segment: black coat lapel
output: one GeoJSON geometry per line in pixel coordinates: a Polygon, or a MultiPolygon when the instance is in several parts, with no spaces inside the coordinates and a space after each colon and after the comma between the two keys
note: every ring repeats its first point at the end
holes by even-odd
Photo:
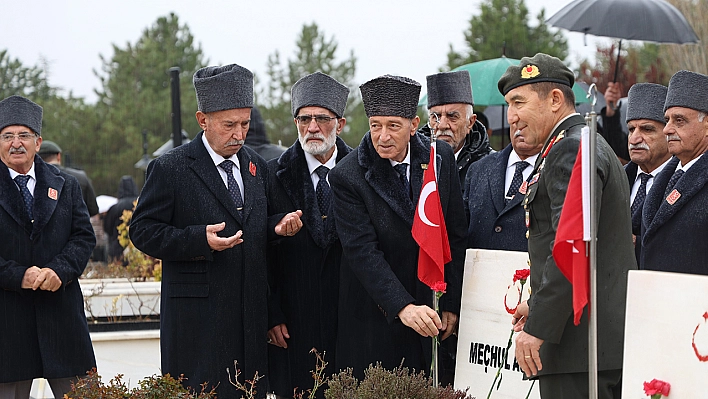
{"type": "Polygon", "coordinates": [[[17,185],[15,183],[10,177],[9,169],[4,164],[0,164],[0,205],[16,222],[19,226],[23,226],[27,234],[30,234],[32,229],[32,224],[27,215],[24,206],[24,202],[17,185]]]}
{"type": "MultiPolygon", "coordinates": [[[[638,170],[638,165],[630,161],[625,167],[625,171],[628,179],[629,188],[631,193],[634,184],[637,176],[638,170]]],[[[643,206],[642,204],[631,216],[632,222],[632,230],[633,234],[638,235],[641,233],[641,222],[643,206]]],[[[630,204],[631,207],[631,201],[630,204]]]]}
{"type": "MultiPolygon", "coordinates": [[[[358,151],[358,162],[361,167],[367,170],[365,174],[365,178],[367,182],[372,188],[389,206],[394,212],[412,227],[414,212],[414,206],[412,201],[405,191],[396,171],[391,165],[389,160],[381,158],[375,150],[371,141],[370,132],[367,132],[360,145],[358,151]]],[[[419,177],[420,181],[417,186],[418,192],[422,183],[422,177],[419,177]]],[[[411,156],[411,162],[415,159],[411,156]]]]}
{"type": "Polygon", "coordinates": [[[242,224],[242,220],[240,215],[233,200],[216,168],[215,164],[204,146],[202,140],[203,130],[196,138],[184,146],[188,146],[188,155],[192,160],[189,166],[202,181],[217,199],[228,211],[238,223],[242,224]]]}
{"type": "MultiPolygon", "coordinates": [[[[511,144],[501,151],[501,156],[497,157],[496,165],[494,165],[495,172],[487,175],[489,187],[489,191],[492,197],[492,201],[496,209],[497,215],[500,215],[504,210],[506,206],[505,201],[505,193],[504,189],[506,172],[508,160],[512,149],[511,144]]],[[[514,196],[517,197],[523,198],[523,196],[514,196]]]]}
{"type": "MultiPolygon", "coordinates": [[[[336,241],[338,237],[336,233],[334,221],[332,217],[322,218],[322,213],[317,204],[316,192],[311,179],[304,152],[298,140],[297,142],[282,154],[278,161],[279,168],[275,174],[295,208],[303,210],[303,220],[311,237],[319,247],[326,248],[336,241]]],[[[338,137],[336,142],[337,148],[337,163],[352,150],[345,142],[338,137]]],[[[331,215],[331,211],[327,210],[325,215],[331,215]]]]}
{"type": "Polygon", "coordinates": [[[32,232],[32,236],[37,235],[47,224],[57,206],[58,200],[62,194],[65,180],[57,169],[44,163],[39,156],[35,156],[35,172],[37,180],[34,192],[34,220],[32,232]]]}
{"type": "Polygon", "coordinates": [[[243,187],[244,207],[242,213],[242,215],[244,225],[254,207],[258,206],[262,206],[265,204],[257,204],[252,191],[259,185],[259,173],[264,173],[264,171],[258,170],[255,160],[253,160],[248,148],[243,146],[236,155],[240,164],[240,171],[243,183],[243,187]]]}
{"type": "MultiPolygon", "coordinates": [[[[708,180],[708,157],[704,154],[678,181],[673,188],[681,194],[674,204],[670,204],[666,201],[662,190],[660,205],[652,223],[652,229],[655,229],[664,224],[684,206],[698,192],[703,188],[708,180]]],[[[676,169],[670,169],[669,179],[676,169]]]]}
{"type": "Polygon", "coordinates": [[[659,175],[655,177],[651,188],[645,200],[643,208],[642,225],[645,226],[646,230],[643,234],[645,236],[658,228],[654,224],[659,209],[665,199],[664,193],[665,189],[679,162],[679,158],[672,157],[659,175]]]}

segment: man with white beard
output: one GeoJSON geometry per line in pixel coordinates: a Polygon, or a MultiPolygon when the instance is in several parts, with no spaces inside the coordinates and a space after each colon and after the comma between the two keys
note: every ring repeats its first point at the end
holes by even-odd
{"type": "Polygon", "coordinates": [[[427,104],[430,123],[419,130],[429,137],[431,125],[436,131],[437,139],[444,141],[452,147],[455,157],[459,180],[461,184],[465,181],[466,174],[471,165],[492,152],[485,126],[478,121],[473,109],[473,95],[470,80],[470,75],[466,70],[440,73],[427,76],[427,104]]]}
{"type": "MultiPolygon", "coordinates": [[[[269,300],[269,363],[270,391],[282,397],[292,397],[294,387],[303,390],[312,388],[313,380],[310,371],[314,369],[316,358],[310,351],[314,347],[321,353],[326,352],[326,361],[334,366],[337,319],[339,272],[342,250],[331,214],[331,192],[327,178],[328,171],[351,150],[339,136],[346,123],[344,116],[349,91],[347,87],[326,74],[316,72],[299,79],[291,89],[291,105],[295,124],[298,130],[298,140],[278,158],[269,162],[269,212],[287,214],[290,210],[302,209],[303,231],[294,236],[285,238],[275,243],[269,252],[269,281],[271,289],[269,300]]],[[[329,375],[334,371],[331,365],[326,371],[329,375]]]]}

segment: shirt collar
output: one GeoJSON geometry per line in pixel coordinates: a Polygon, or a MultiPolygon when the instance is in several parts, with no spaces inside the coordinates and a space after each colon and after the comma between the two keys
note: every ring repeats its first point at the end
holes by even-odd
{"type": "MultiPolygon", "coordinates": [[[[223,161],[227,159],[222,156],[218,154],[212,149],[205,136],[205,134],[202,134],[202,141],[210,157],[216,166],[219,166],[223,161]]],[[[240,164],[235,154],[230,158],[236,167],[236,168],[240,170],[240,164]]]]}
{"type": "MultiPolygon", "coordinates": [[[[513,165],[522,160],[512,147],[512,151],[510,153],[507,164],[507,168],[511,167],[513,165]]],[[[538,153],[534,155],[526,158],[523,161],[529,162],[530,166],[534,166],[537,158],[538,158],[539,154],[538,153]]]]}
{"type": "Polygon", "coordinates": [[[327,162],[323,164],[318,160],[311,154],[303,150],[307,164],[310,175],[316,172],[314,171],[320,166],[324,166],[331,170],[335,166],[338,153],[337,145],[334,146],[334,151],[332,155],[327,162]]]}
{"type": "Polygon", "coordinates": [[[685,172],[687,172],[689,168],[695,164],[703,155],[702,153],[701,155],[690,161],[685,165],[682,166],[680,161],[678,164],[677,169],[678,170],[682,170],[685,172]]]}
{"type": "Polygon", "coordinates": [[[400,163],[405,163],[409,165],[410,165],[410,141],[407,146],[407,152],[406,156],[402,162],[398,162],[391,159],[389,159],[390,164],[395,167],[397,165],[400,163]]]}
{"type": "MultiPolygon", "coordinates": [[[[35,163],[33,162],[31,167],[27,174],[25,175],[29,176],[36,181],[35,167],[35,163]]],[[[11,179],[12,179],[21,174],[10,168],[8,167],[10,174],[11,179]]]]}

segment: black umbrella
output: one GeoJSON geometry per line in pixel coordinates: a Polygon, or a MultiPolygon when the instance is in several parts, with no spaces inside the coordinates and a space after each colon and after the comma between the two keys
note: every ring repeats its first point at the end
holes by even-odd
{"type": "MultiPolygon", "coordinates": [[[[620,39],[619,47],[621,51],[621,39],[648,41],[662,43],[695,43],[699,40],[694,31],[680,11],[670,4],[662,0],[574,0],[546,21],[553,26],[583,33],[620,39]]],[[[619,49],[615,70],[614,81],[617,81],[617,68],[619,61],[619,49]]]]}

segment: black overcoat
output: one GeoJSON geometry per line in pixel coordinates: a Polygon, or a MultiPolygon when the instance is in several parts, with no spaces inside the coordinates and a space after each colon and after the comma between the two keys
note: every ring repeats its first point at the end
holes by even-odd
{"type": "MultiPolygon", "coordinates": [[[[528,246],[531,274],[531,296],[529,300],[529,315],[524,331],[545,341],[539,350],[543,367],[539,375],[582,372],[588,371],[588,323],[586,306],[578,327],[573,322],[572,286],[558,268],[552,255],[552,249],[571,174],[580,144],[580,132],[585,120],[578,114],[565,120],[552,132],[536,162],[532,176],[540,172],[537,182],[529,185],[526,197],[530,213],[530,224],[528,246]],[[544,162],[543,155],[560,132],[565,137],[556,141],[548,152],[544,162]]],[[[627,176],[612,149],[598,133],[597,144],[597,288],[597,315],[598,370],[622,369],[625,311],[628,271],[636,268],[631,235],[631,222],[627,176]]]]}
{"type": "Polygon", "coordinates": [[[680,195],[673,205],[667,201],[665,191],[669,180],[675,171],[679,161],[677,157],[672,157],[668,164],[656,178],[645,200],[643,213],[641,269],[708,275],[708,246],[705,241],[708,236],[708,184],[708,156],[704,153],[677,182],[674,187],[680,195]]]}
{"type": "Polygon", "coordinates": [[[85,268],[95,244],[95,238],[78,181],[73,177],[42,161],[39,156],[35,156],[34,223],[29,220],[18,187],[10,177],[9,169],[0,163],[0,256],[0,383],[28,380],[40,377],[59,378],[82,376],[96,364],[87,325],[82,294],[78,279],[85,268]],[[22,289],[21,284],[26,269],[32,266],[52,268],[63,283],[57,292],[22,289]]]}
{"type": "MultiPolygon", "coordinates": [[[[282,323],[286,324],[290,336],[287,349],[269,345],[270,388],[279,396],[288,397],[293,394],[293,388],[304,390],[312,388],[313,382],[310,370],[314,369],[316,358],[310,351],[314,347],[321,353],[326,353],[325,360],[329,363],[328,374],[334,370],[339,282],[339,273],[342,249],[335,230],[335,223],[330,210],[323,211],[327,218],[322,218],[305,156],[298,140],[279,157],[268,162],[270,187],[268,200],[270,212],[280,214],[303,210],[303,227],[296,235],[275,241],[269,251],[269,277],[271,292],[269,299],[269,328],[282,323]]],[[[337,137],[337,163],[352,150],[337,137]]]]}
{"type": "MultiPolygon", "coordinates": [[[[184,373],[188,385],[198,389],[201,383],[219,384],[217,391],[219,398],[241,398],[241,393],[228,383],[227,366],[233,378],[235,360],[244,377],[251,380],[255,373],[267,375],[267,277],[266,250],[269,227],[266,197],[268,171],[266,162],[251,149],[242,146],[237,155],[244,187],[244,208],[241,216],[202,141],[202,131],[194,140],[171,151],[152,162],[148,167],[146,180],[131,222],[130,238],[138,249],[163,261],[161,301],[161,348],[162,372],[177,376],[184,373]],[[222,251],[212,251],[206,241],[206,225],[225,222],[225,229],[218,234],[223,237],[232,236],[239,230],[243,231],[243,243],[222,251]]],[[[261,379],[258,386],[267,387],[267,379],[261,379]]],[[[259,389],[259,395],[265,394],[265,389],[259,389]]]]}
{"type": "Polygon", "coordinates": [[[520,251],[527,252],[526,228],[524,220],[524,210],[522,204],[523,194],[518,193],[505,205],[505,180],[508,159],[513,147],[509,144],[503,151],[492,153],[472,164],[469,168],[465,182],[464,193],[464,203],[469,222],[467,233],[467,248],[520,251]]]}
{"type": "MultiPolygon", "coordinates": [[[[419,133],[410,139],[410,177],[413,200],[407,195],[397,173],[388,160],[378,157],[368,132],[359,146],[333,168],[328,177],[334,193],[334,209],[337,230],[344,250],[341,268],[339,318],[336,369],[353,367],[355,377],[362,378],[364,369],[370,364],[380,361],[385,368],[390,369],[399,365],[405,357],[404,366],[429,372],[432,340],[423,337],[397,319],[397,315],[407,304],[432,305],[432,291],[417,279],[417,264],[419,249],[411,234],[415,204],[417,204],[423,178],[423,166],[429,163],[429,141],[419,133]]],[[[439,189],[453,260],[444,267],[448,293],[441,298],[441,308],[459,315],[465,239],[465,219],[457,172],[451,147],[438,140],[439,189]]]]}

